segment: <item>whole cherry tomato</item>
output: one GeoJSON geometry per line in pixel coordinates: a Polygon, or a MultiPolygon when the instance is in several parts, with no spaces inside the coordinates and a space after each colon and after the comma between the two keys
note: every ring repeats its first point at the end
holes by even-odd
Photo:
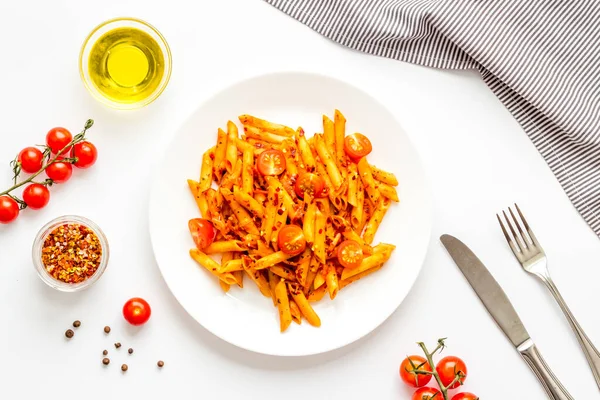
{"type": "MultiPolygon", "coordinates": [[[[66,129],[61,127],[57,127],[50,130],[47,134],[46,138],[46,142],[47,146],[51,149],[52,153],[56,154],[67,146],[72,140],[72,136],[70,132],[66,129]]],[[[66,149],[63,153],[67,153],[66,149]]]]}
{"type": "Polygon", "coordinates": [[[460,380],[454,383],[449,389],[455,389],[463,384],[467,377],[467,368],[463,360],[457,357],[453,356],[448,356],[443,358],[437,363],[436,370],[440,377],[441,382],[444,386],[448,386],[455,378],[459,374],[461,375],[460,380]]]}
{"type": "Polygon", "coordinates": [[[8,196],[0,196],[0,224],[7,224],[13,221],[18,217],[20,209],[18,204],[15,200],[8,196]]]}
{"type": "Polygon", "coordinates": [[[44,207],[48,204],[50,197],[50,193],[47,187],[38,183],[34,183],[27,186],[24,190],[22,196],[23,196],[23,200],[29,208],[34,209],[40,209],[44,207]]]}
{"type": "Polygon", "coordinates": [[[126,302],[123,308],[123,315],[126,320],[131,324],[136,326],[145,324],[149,319],[151,315],[151,310],[150,306],[144,299],[140,298],[132,298],[126,302]]]}
{"type": "Polygon", "coordinates": [[[52,179],[54,183],[63,183],[69,180],[72,174],[72,165],[67,162],[62,162],[58,161],[60,162],[55,162],[47,166],[45,170],[47,176],[52,179]]]}
{"type": "Polygon", "coordinates": [[[18,160],[21,164],[22,170],[28,173],[34,173],[38,171],[42,168],[43,160],[43,154],[38,148],[34,147],[26,147],[20,152],[18,156],[18,160]]]}
{"type": "Polygon", "coordinates": [[[431,372],[432,371],[431,367],[425,358],[417,355],[406,357],[401,363],[399,371],[401,379],[410,386],[415,387],[422,387],[429,383],[432,376],[424,374],[417,374],[413,372],[414,370],[431,372]]]}
{"type": "Polygon", "coordinates": [[[443,400],[443,397],[442,393],[438,390],[434,388],[428,387],[424,387],[419,389],[413,394],[412,399],[413,400],[443,400]]]}
{"type": "Polygon", "coordinates": [[[451,400],[479,400],[479,397],[469,392],[461,392],[463,393],[459,393],[453,396],[451,400]]]}
{"type": "Polygon", "coordinates": [[[84,169],[92,166],[96,162],[98,154],[97,150],[94,144],[90,142],[85,141],[75,144],[71,152],[71,157],[77,157],[78,160],[74,163],[75,167],[84,169]]]}

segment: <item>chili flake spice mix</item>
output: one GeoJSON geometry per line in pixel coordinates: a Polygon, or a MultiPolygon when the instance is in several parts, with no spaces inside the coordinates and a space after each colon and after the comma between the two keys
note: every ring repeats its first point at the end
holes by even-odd
{"type": "Polygon", "coordinates": [[[34,244],[33,253],[34,260],[40,276],[47,284],[57,289],[65,291],[73,291],[81,289],[96,281],[102,274],[107,264],[108,254],[108,244],[102,231],[92,222],[82,217],[72,216],[65,216],[52,221],[41,230],[34,244]]]}
{"type": "Polygon", "coordinates": [[[102,247],[98,237],[89,227],[78,224],[68,223],[57,227],[46,237],[42,249],[42,262],[47,272],[56,279],[66,283],[80,283],[92,276],[99,268],[102,255],[102,247]]]}

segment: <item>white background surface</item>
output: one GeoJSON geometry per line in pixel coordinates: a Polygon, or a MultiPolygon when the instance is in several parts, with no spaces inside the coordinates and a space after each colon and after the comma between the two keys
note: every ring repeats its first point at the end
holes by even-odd
{"type": "Polygon", "coordinates": [[[544,288],[516,264],[498,228],[494,213],[513,201],[519,201],[549,255],[551,273],[589,336],[600,344],[596,297],[600,243],[575,211],[544,162],[515,121],[473,72],[443,72],[359,54],[331,43],[261,1],[235,0],[185,2],[145,0],[92,3],[65,1],[3,2],[0,6],[0,35],[3,55],[0,70],[1,99],[0,160],[7,167],[0,172],[2,187],[10,183],[9,161],[22,147],[42,142],[47,129],[60,124],[77,131],[87,117],[97,121],[89,137],[99,146],[100,158],[94,169],[77,173],[68,184],[53,188],[51,204],[40,212],[25,211],[16,223],[0,227],[0,305],[1,327],[0,398],[117,398],[410,399],[410,392],[402,386],[396,371],[404,355],[419,352],[414,342],[422,340],[433,344],[438,337],[449,337],[447,353],[462,356],[470,367],[466,388],[484,399],[542,399],[546,396],[534,377],[490,318],[437,240],[441,233],[453,233],[471,246],[501,283],[551,367],[576,399],[598,397],[598,389],[565,319],[544,288]],[[179,125],[204,99],[235,80],[280,69],[328,73],[360,86],[383,101],[396,115],[420,151],[433,185],[435,220],[430,250],[419,280],[399,310],[373,334],[351,346],[332,353],[300,359],[282,359],[253,354],[224,343],[200,327],[176,302],[161,278],[151,252],[147,226],[147,199],[155,162],[179,125]],[[170,44],[174,58],[173,76],[166,91],[157,102],[140,111],[120,113],[104,108],[89,96],[80,81],[77,68],[78,49],[88,32],[103,20],[124,14],[145,19],[160,29],[170,44]],[[61,294],[44,286],[31,266],[30,249],[36,231],[47,221],[66,212],[84,215],[99,223],[111,241],[111,263],[103,279],[91,290],[78,294],[61,294]],[[121,319],[120,310],[126,298],[144,296],[153,306],[153,318],[143,329],[132,329],[121,319]],[[63,334],[75,318],[84,322],[69,343],[63,334]],[[113,361],[108,369],[101,366],[101,351],[108,347],[113,361]],[[108,338],[101,330],[106,323],[114,329],[108,338]],[[118,366],[125,361],[131,367],[124,376],[118,366]],[[163,358],[167,365],[160,372],[154,364],[163,358]],[[117,340],[124,344],[118,353],[111,344],[117,340]],[[128,347],[136,349],[133,357],[125,354],[128,347]]]}

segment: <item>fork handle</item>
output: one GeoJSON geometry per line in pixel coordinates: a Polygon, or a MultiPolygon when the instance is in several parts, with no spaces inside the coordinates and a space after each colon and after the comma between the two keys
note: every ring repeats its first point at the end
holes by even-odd
{"type": "Polygon", "coordinates": [[[571,326],[576,336],[585,355],[589,365],[593,373],[596,383],[600,389],[600,354],[579,324],[571,312],[551,278],[549,277],[543,277],[544,282],[552,294],[562,310],[571,326]]]}
{"type": "Polygon", "coordinates": [[[574,400],[548,366],[531,339],[529,339],[517,348],[523,358],[539,380],[546,392],[550,400],[574,400]]]}

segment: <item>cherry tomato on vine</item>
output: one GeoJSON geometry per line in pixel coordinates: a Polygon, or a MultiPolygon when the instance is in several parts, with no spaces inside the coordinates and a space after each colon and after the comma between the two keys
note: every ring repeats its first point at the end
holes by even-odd
{"type": "Polygon", "coordinates": [[[464,393],[459,393],[453,396],[451,400],[479,400],[479,397],[469,392],[462,392],[464,393]]]}
{"type": "Polygon", "coordinates": [[[279,231],[278,238],[278,244],[279,248],[283,253],[293,255],[297,255],[301,253],[305,250],[306,246],[306,240],[302,228],[296,225],[286,225],[279,231]]]}
{"type": "Polygon", "coordinates": [[[74,164],[75,167],[84,169],[92,166],[96,162],[98,154],[95,146],[90,142],[85,141],[75,144],[71,152],[71,157],[77,157],[78,159],[74,164]]]}
{"type": "MultiPolygon", "coordinates": [[[[46,142],[47,146],[51,149],[52,153],[57,154],[61,150],[65,148],[72,140],[72,136],[70,132],[65,128],[59,127],[55,127],[48,132],[46,136],[46,142]]],[[[67,152],[65,151],[63,154],[67,152]]]]}
{"type": "Polygon", "coordinates": [[[20,209],[18,203],[13,199],[8,196],[0,196],[0,224],[7,224],[13,221],[18,217],[20,209]]]}
{"type": "Polygon", "coordinates": [[[370,141],[366,136],[359,133],[355,133],[345,137],[344,142],[344,150],[347,155],[353,160],[357,161],[371,153],[372,149],[372,145],[370,141]]]}
{"type": "Polygon", "coordinates": [[[132,325],[137,326],[145,324],[149,319],[151,315],[151,310],[150,306],[144,299],[140,298],[132,298],[126,302],[123,308],[123,315],[126,320],[132,325]]]}
{"type": "Polygon", "coordinates": [[[401,379],[410,386],[415,387],[422,387],[430,382],[432,375],[419,375],[413,372],[414,370],[431,372],[432,371],[431,367],[425,358],[415,355],[405,358],[401,363],[399,371],[401,379]]]}
{"type": "Polygon", "coordinates": [[[419,389],[413,394],[412,399],[413,400],[443,400],[443,397],[442,393],[438,390],[434,388],[428,387],[424,387],[419,389]]]}
{"type": "Polygon", "coordinates": [[[54,183],[63,183],[68,181],[72,174],[72,164],[65,162],[56,162],[47,166],[45,170],[47,176],[52,179],[54,183]]]}
{"type": "Polygon", "coordinates": [[[307,192],[314,198],[318,198],[323,197],[325,186],[325,182],[323,178],[315,174],[311,173],[304,173],[298,177],[295,184],[294,189],[296,193],[300,198],[304,198],[304,197],[307,192]]]}
{"type": "Polygon", "coordinates": [[[42,168],[43,160],[43,154],[38,148],[34,147],[26,147],[20,152],[18,156],[18,160],[21,164],[22,170],[28,173],[34,173],[38,171],[42,168]]]}
{"type": "Polygon", "coordinates": [[[337,253],[337,257],[339,262],[343,267],[352,269],[353,268],[357,268],[362,262],[364,257],[362,248],[358,242],[351,240],[346,240],[338,246],[337,253]]]}
{"type": "Polygon", "coordinates": [[[190,219],[188,223],[188,227],[193,239],[196,246],[200,251],[211,245],[216,235],[216,231],[213,226],[211,222],[206,219],[197,218],[193,219],[190,219]]]}
{"type": "Polygon", "coordinates": [[[286,167],[286,162],[284,153],[281,151],[276,149],[264,150],[258,157],[257,160],[257,168],[260,173],[264,176],[272,176],[279,175],[285,171],[286,167]]]}
{"type": "Polygon", "coordinates": [[[24,201],[28,207],[35,210],[40,209],[47,205],[49,201],[50,197],[50,193],[47,187],[38,183],[34,183],[27,186],[24,190],[22,196],[24,201]]]}
{"type": "Polygon", "coordinates": [[[456,375],[461,374],[462,376],[459,381],[458,381],[451,386],[450,389],[455,389],[463,384],[467,377],[467,368],[464,362],[460,358],[453,356],[448,356],[443,358],[438,362],[436,366],[436,370],[440,377],[441,382],[445,386],[447,386],[455,379],[456,375]]]}

